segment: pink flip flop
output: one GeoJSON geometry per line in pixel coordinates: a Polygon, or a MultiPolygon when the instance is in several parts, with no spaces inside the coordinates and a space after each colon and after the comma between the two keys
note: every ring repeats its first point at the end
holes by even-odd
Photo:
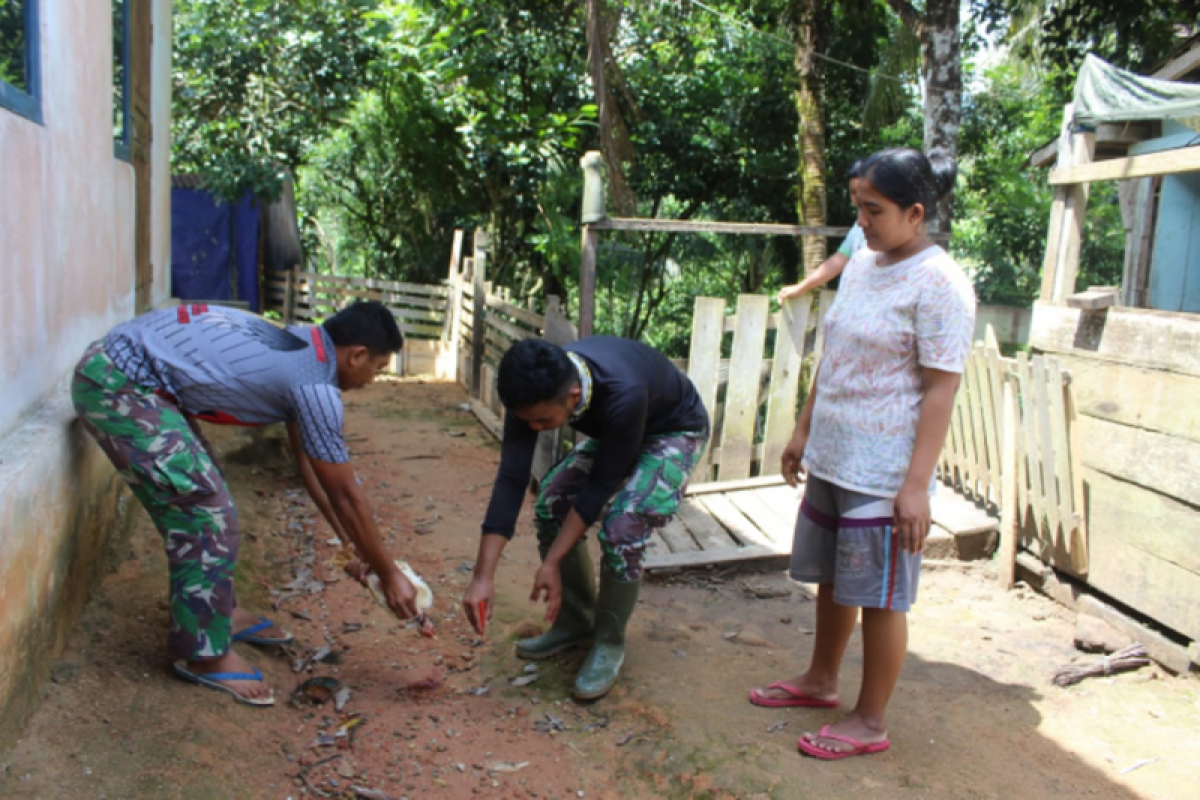
{"type": "Polygon", "coordinates": [[[764,696],[757,688],[751,691],[749,699],[751,703],[758,706],[774,708],[791,707],[837,708],[839,704],[838,699],[825,699],[813,697],[808,695],[798,688],[784,682],[780,681],[769,685],[766,689],[779,689],[792,696],[788,698],[773,698],[764,696]]]}
{"type": "Polygon", "coordinates": [[[801,737],[797,744],[801,753],[823,760],[838,760],[856,756],[873,754],[885,751],[890,748],[890,742],[887,738],[881,742],[873,743],[864,743],[849,737],[829,733],[830,725],[824,725],[817,736],[823,738],[830,739],[850,745],[854,749],[839,752],[831,751],[821,748],[801,737]]]}

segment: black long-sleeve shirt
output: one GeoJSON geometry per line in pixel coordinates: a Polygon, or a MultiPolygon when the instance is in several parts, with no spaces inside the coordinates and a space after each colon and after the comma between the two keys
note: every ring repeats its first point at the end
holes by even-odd
{"type": "MultiPolygon", "coordinates": [[[[708,431],[709,417],[691,381],[657,350],[633,340],[601,336],[579,340],[563,348],[583,358],[591,371],[593,396],[586,412],[570,423],[574,429],[598,441],[599,447],[587,484],[574,499],[572,506],[589,527],[630,473],[646,437],[671,433],[708,431]]],[[[501,460],[482,528],[484,532],[512,537],[530,475],[538,434],[526,423],[510,412],[505,419],[501,460]]]]}

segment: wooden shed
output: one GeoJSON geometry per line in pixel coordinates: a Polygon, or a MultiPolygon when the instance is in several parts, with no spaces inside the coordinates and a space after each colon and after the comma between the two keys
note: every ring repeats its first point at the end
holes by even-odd
{"type": "Polygon", "coordinates": [[[1049,182],[1055,187],[1039,302],[1035,304],[1030,341],[1033,350],[1054,356],[1069,371],[1070,387],[1077,412],[1078,456],[1082,474],[1088,557],[1082,568],[1064,559],[1052,564],[1179,641],[1190,640],[1193,665],[1200,661],[1195,642],[1200,641],[1200,146],[1200,85],[1187,82],[1200,64],[1200,48],[1194,42],[1150,78],[1121,71],[1090,57],[1081,70],[1074,103],[1067,108],[1059,141],[1033,155],[1035,165],[1056,158],[1049,182]],[[1120,287],[1077,287],[1076,278],[1090,182],[1118,180],[1127,231],[1126,263],[1120,287]],[[1084,80],[1099,80],[1100,88],[1083,86],[1084,80]],[[1130,97],[1127,107],[1114,101],[1130,97]]]}

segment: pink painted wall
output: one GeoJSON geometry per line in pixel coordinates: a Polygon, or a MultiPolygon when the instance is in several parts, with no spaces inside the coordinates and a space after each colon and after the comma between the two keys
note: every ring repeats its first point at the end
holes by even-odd
{"type": "MultiPolygon", "coordinates": [[[[15,734],[40,697],[39,687],[103,571],[109,542],[119,536],[132,498],[97,446],[79,429],[67,390],[72,368],[88,344],[134,313],[134,174],[131,165],[115,158],[112,134],[112,48],[110,3],[99,0],[41,0],[42,124],[38,124],[0,108],[0,749],[15,734]]],[[[151,256],[155,272],[153,302],[169,298],[169,148],[171,0],[154,0],[152,190],[151,256]]]]}
{"type": "MultiPolygon", "coordinates": [[[[133,167],[113,156],[111,71],[112,65],[110,4],[84,0],[41,2],[42,125],[0,108],[0,242],[0,342],[0,437],[39,401],[60,384],[87,343],[133,312],[134,253],[133,222],[133,167]]],[[[166,281],[156,281],[156,294],[169,295],[166,281]]],[[[157,221],[169,232],[169,212],[157,221]]]]}

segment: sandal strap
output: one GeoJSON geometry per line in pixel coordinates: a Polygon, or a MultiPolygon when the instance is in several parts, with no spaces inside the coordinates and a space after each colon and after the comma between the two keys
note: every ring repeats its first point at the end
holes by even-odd
{"type": "Polygon", "coordinates": [[[224,681],[254,681],[263,682],[263,676],[260,670],[255,668],[253,672],[249,673],[228,672],[218,673],[193,673],[198,676],[207,680],[224,681]]]}

